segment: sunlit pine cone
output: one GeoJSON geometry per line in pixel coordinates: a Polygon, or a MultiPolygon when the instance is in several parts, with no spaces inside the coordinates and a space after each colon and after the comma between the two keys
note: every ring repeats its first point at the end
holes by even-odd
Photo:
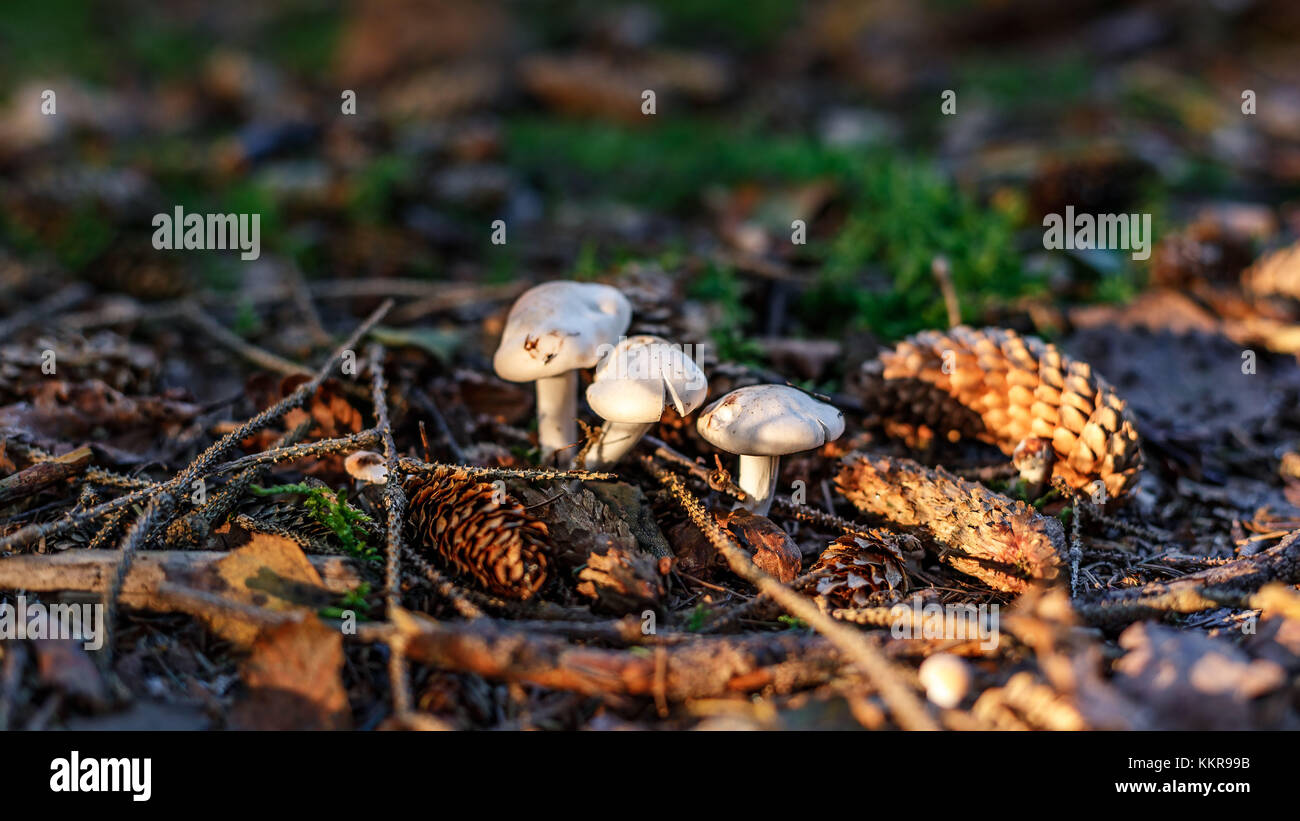
{"type": "Polygon", "coordinates": [[[416,546],[459,575],[472,577],[486,590],[506,598],[527,600],[546,583],[548,571],[548,531],[545,524],[529,515],[519,503],[490,483],[476,481],[463,473],[446,472],[410,477],[404,486],[409,500],[408,529],[416,546]]]}
{"type": "Polygon", "coordinates": [[[1287,247],[1276,250],[1263,256],[1242,273],[1242,285],[1249,294],[1259,297],[1280,296],[1300,300],[1300,241],[1287,247]]]}
{"type": "Polygon", "coordinates": [[[1053,472],[1070,486],[1094,492],[1097,479],[1103,481],[1108,498],[1119,498],[1135,484],[1142,462],[1139,439],[1133,414],[1111,386],[1084,362],[1073,360],[1040,339],[997,328],[977,330],[963,326],[947,332],[927,331],[914,335],[864,365],[852,387],[860,395],[870,421],[878,422],[894,433],[900,425],[925,425],[933,435],[953,441],[970,436],[995,445],[1010,456],[1028,436],[1050,441],[1056,457],[1053,472]]]}

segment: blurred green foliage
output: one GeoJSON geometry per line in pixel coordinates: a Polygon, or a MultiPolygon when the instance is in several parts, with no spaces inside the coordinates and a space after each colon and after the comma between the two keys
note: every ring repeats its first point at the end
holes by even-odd
{"type": "MultiPolygon", "coordinates": [[[[810,138],[770,135],[701,121],[675,120],[655,127],[634,130],[604,124],[528,118],[513,121],[509,129],[510,163],[554,196],[612,198],[684,216],[698,215],[701,193],[710,186],[755,182],[777,184],[830,178],[841,187],[849,208],[848,219],[831,242],[809,244],[808,253],[821,269],[814,286],[799,305],[805,324],[823,334],[862,327],[888,339],[945,323],[944,306],[929,266],[937,253],[947,256],[964,311],[973,317],[990,301],[1033,293],[1041,284],[1023,271],[1014,244],[1014,221],[1009,215],[982,207],[923,161],[881,148],[852,150],[827,147],[810,138]]],[[[716,270],[693,285],[693,295],[725,304],[736,322],[721,329],[720,347],[730,345],[731,332],[748,318],[739,314],[738,297],[716,270]]]]}

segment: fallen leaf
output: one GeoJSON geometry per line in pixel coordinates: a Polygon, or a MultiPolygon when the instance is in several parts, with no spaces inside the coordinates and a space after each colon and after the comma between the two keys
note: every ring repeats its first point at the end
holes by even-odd
{"type": "Polygon", "coordinates": [[[32,640],[31,644],[35,651],[40,677],[43,682],[95,709],[102,709],[109,704],[108,690],[98,668],[83,648],[81,640],[32,640]]]}
{"type": "MultiPolygon", "coordinates": [[[[312,607],[304,602],[304,593],[320,588],[324,585],[319,574],[298,545],[288,538],[257,532],[246,545],[214,564],[216,592],[235,602],[282,612],[298,610],[311,611],[312,607]]],[[[210,629],[215,633],[242,646],[251,644],[258,634],[258,627],[241,620],[215,614],[205,619],[210,629]]]]}
{"type": "Polygon", "coordinates": [[[263,630],[253,643],[251,653],[241,666],[241,678],[249,691],[232,709],[229,723],[233,729],[278,730],[341,730],[350,727],[350,712],[346,693],[341,677],[344,660],[342,634],[313,616],[263,630]]]}
{"type": "Polygon", "coordinates": [[[743,508],[737,508],[719,520],[751,552],[754,565],[783,582],[789,582],[798,577],[802,561],[802,553],[784,529],[766,517],[755,514],[743,508]]]}
{"type": "Polygon", "coordinates": [[[1287,678],[1283,668],[1275,662],[1250,658],[1232,643],[1197,632],[1181,631],[1151,623],[1137,623],[1126,629],[1119,637],[1119,644],[1129,652],[1115,663],[1115,685],[1153,711],[1156,727],[1168,729],[1226,730],[1253,727],[1251,701],[1282,686],[1287,678]]]}

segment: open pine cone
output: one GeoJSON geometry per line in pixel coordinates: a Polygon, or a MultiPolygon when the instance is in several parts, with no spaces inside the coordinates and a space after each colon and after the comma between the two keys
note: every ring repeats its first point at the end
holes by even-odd
{"type": "Polygon", "coordinates": [[[809,571],[810,575],[819,574],[812,586],[817,602],[827,609],[867,607],[871,605],[873,594],[890,591],[905,592],[907,584],[903,569],[906,559],[900,544],[906,542],[919,548],[919,543],[911,536],[898,536],[882,531],[873,530],[868,532],[846,534],[833,541],[821,555],[809,571]]]}
{"type": "Polygon", "coordinates": [[[891,433],[915,434],[924,425],[932,435],[954,440],[970,436],[995,445],[1010,456],[1025,439],[1035,437],[1049,441],[1055,454],[1054,474],[1072,487],[1093,491],[1095,480],[1103,481],[1108,497],[1119,498],[1135,484],[1142,462],[1139,438],[1131,411],[1105,380],[1092,372],[1089,364],[1066,357],[1054,345],[1004,329],[990,328],[978,330],[963,326],[947,332],[924,331],[864,364],[853,388],[860,395],[871,422],[883,423],[891,433]]]}
{"type": "Polygon", "coordinates": [[[404,487],[409,499],[408,528],[416,546],[456,573],[474,578],[484,589],[503,597],[520,600],[528,599],[545,584],[548,572],[548,531],[545,524],[529,515],[521,505],[508,495],[503,499],[494,484],[477,481],[462,472],[411,476],[404,487]]]}
{"type": "Polygon", "coordinates": [[[1280,296],[1300,300],[1300,242],[1277,250],[1263,256],[1242,273],[1242,284],[1247,293],[1257,297],[1280,296]]]}

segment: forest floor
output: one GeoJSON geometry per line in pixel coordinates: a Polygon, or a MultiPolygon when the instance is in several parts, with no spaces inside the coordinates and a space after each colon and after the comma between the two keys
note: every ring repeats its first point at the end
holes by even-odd
{"type": "Polygon", "coordinates": [[[675,3],[596,12],[577,2],[543,14],[465,0],[273,5],[262,12],[176,7],[116,39],[108,12],[58,0],[5,15],[0,56],[0,337],[0,605],[104,604],[105,648],[70,641],[0,641],[0,728],[911,729],[1300,729],[1300,254],[1267,256],[1300,236],[1300,69],[1292,56],[1300,12],[1276,2],[1228,12],[1098,11],[1085,2],[1047,15],[1031,3],[973,3],[957,11],[910,3],[675,3]],[[615,285],[633,305],[631,329],[694,346],[714,400],[747,384],[790,384],[843,410],[846,432],[819,449],[785,458],[769,516],[736,514],[735,463],[671,410],[630,457],[599,473],[540,463],[532,386],[498,379],[491,363],[511,304],[532,284],[558,278],[615,285]],[[913,335],[963,325],[1035,336],[1111,384],[1144,454],[1139,469],[1101,498],[1082,480],[1029,491],[994,423],[972,438],[950,437],[933,399],[886,402],[869,376],[913,335]],[[259,252],[157,250],[153,218],[183,212],[260,215],[259,252]],[[1076,212],[1150,216],[1149,251],[1044,249],[1043,216],[1076,212]],[[544,525],[545,583],[523,598],[448,558],[467,553],[515,564],[520,531],[544,525]],[[39,114],[45,89],[57,91],[57,113],[39,114]]]}

